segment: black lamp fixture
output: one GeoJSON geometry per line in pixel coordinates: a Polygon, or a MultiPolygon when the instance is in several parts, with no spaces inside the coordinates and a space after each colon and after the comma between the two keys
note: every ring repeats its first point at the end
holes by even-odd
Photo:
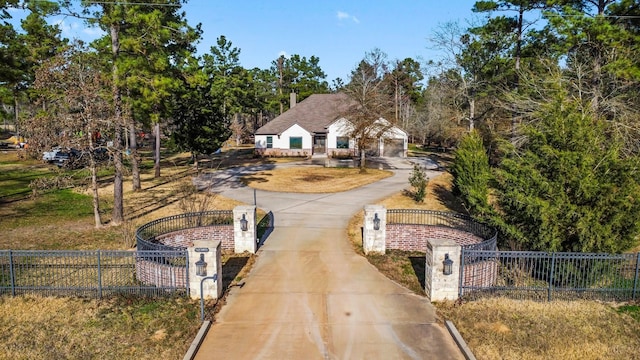
{"type": "Polygon", "coordinates": [[[451,275],[452,273],[452,269],[453,261],[449,258],[449,254],[447,252],[445,255],[445,258],[443,262],[443,274],[446,275],[451,275]]]}
{"type": "Polygon", "coordinates": [[[206,271],[207,264],[204,259],[204,254],[200,253],[200,259],[195,263],[196,267],[196,275],[199,276],[203,277],[207,275],[207,269],[206,271]]]}
{"type": "Polygon", "coordinates": [[[380,218],[379,218],[377,213],[375,213],[374,216],[373,222],[373,226],[374,230],[379,230],[380,228],[380,218]]]}
{"type": "Polygon", "coordinates": [[[242,231],[247,231],[248,229],[248,220],[246,218],[245,214],[242,214],[242,219],[240,220],[241,228],[242,231]]]}

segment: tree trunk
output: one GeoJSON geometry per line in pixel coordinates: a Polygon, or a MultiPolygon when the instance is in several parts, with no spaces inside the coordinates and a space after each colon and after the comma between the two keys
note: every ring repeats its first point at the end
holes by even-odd
{"type": "MultiPolygon", "coordinates": [[[[517,30],[517,40],[515,52],[515,69],[514,90],[517,95],[519,92],[519,76],[521,57],[522,38],[523,26],[523,20],[524,6],[520,5],[518,17],[517,30]]],[[[513,141],[516,136],[516,131],[517,123],[516,112],[512,110],[511,117],[511,137],[513,141]]]]}
{"type": "MultiPolygon", "coordinates": [[[[102,227],[101,215],[100,214],[99,197],[97,177],[97,171],[95,159],[92,151],[89,155],[90,161],[91,181],[92,193],[93,197],[92,202],[94,215],[95,227],[98,228],[102,227]]],[[[89,149],[93,149],[92,145],[89,149]]]]}
{"type": "Polygon", "coordinates": [[[114,202],[111,223],[113,225],[121,225],[124,219],[123,192],[123,170],[122,147],[122,108],[120,91],[119,86],[119,79],[117,62],[119,51],[119,29],[117,24],[111,24],[110,29],[110,33],[112,44],[112,56],[113,60],[112,69],[112,93],[114,104],[115,130],[114,143],[114,202]]]}
{"type": "Polygon", "coordinates": [[[137,140],[134,120],[131,118],[128,119],[129,133],[129,143],[130,155],[132,170],[132,181],[133,191],[137,191],[141,190],[140,174],[139,167],[139,158],[137,150],[137,140]]]}
{"type": "Polygon", "coordinates": [[[469,101],[469,131],[473,131],[475,126],[475,98],[472,97],[469,101]]]}
{"type": "Polygon", "coordinates": [[[159,123],[155,123],[154,128],[155,145],[155,149],[154,154],[155,152],[154,161],[155,159],[154,168],[155,172],[154,175],[155,179],[160,177],[160,128],[159,123]]]}
{"type": "Polygon", "coordinates": [[[16,140],[17,138],[19,142],[20,135],[19,130],[19,103],[17,91],[15,91],[14,94],[14,129],[16,136],[16,140]]]}
{"type": "Polygon", "coordinates": [[[364,147],[360,149],[360,172],[365,172],[366,170],[365,165],[366,167],[366,162],[365,164],[366,158],[366,150],[364,147]]]}

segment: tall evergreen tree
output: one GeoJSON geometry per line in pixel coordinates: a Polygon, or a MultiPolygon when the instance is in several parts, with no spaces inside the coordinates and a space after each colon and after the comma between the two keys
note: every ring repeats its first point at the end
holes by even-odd
{"type": "Polygon", "coordinates": [[[491,177],[491,172],[487,154],[480,134],[476,131],[472,131],[463,137],[454,154],[454,161],[450,171],[454,178],[453,183],[453,193],[460,198],[468,211],[474,216],[483,218],[491,213],[488,201],[489,189],[489,184],[491,177]]]}
{"type": "Polygon", "coordinates": [[[639,158],[625,156],[621,150],[621,143],[608,122],[594,114],[588,102],[571,96],[558,80],[553,91],[548,94],[549,102],[533,113],[534,119],[522,128],[527,140],[520,149],[511,148],[507,155],[502,161],[497,175],[498,189],[498,204],[501,216],[494,219],[516,248],[548,251],[621,252],[635,245],[640,231],[640,185],[637,179],[640,169],[639,158]]]}

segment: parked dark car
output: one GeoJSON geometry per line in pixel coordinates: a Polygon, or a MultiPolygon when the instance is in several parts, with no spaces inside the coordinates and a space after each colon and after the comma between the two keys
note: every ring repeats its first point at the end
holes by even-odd
{"type": "Polygon", "coordinates": [[[66,167],[73,168],[78,167],[79,163],[78,162],[82,155],[81,151],[74,149],[70,149],[66,150],[61,150],[56,152],[53,158],[53,163],[59,167],[66,167]]]}

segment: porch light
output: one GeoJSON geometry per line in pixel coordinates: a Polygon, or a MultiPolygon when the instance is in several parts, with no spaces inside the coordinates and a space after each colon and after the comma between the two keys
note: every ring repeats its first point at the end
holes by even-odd
{"type": "Polygon", "coordinates": [[[377,212],[376,214],[375,212],[373,221],[374,227],[373,225],[374,230],[379,230],[380,228],[380,217],[379,219],[377,212]]]}
{"type": "Polygon", "coordinates": [[[451,275],[452,273],[452,269],[453,261],[449,258],[449,254],[447,252],[445,255],[445,258],[443,262],[443,274],[446,275],[451,275]]]}
{"type": "Polygon", "coordinates": [[[246,218],[245,214],[243,214],[242,217],[241,221],[240,219],[241,229],[243,231],[247,231],[248,229],[248,220],[246,218]]]}
{"type": "Polygon", "coordinates": [[[204,254],[200,253],[200,259],[195,263],[196,267],[196,275],[199,276],[203,277],[207,275],[207,269],[206,271],[207,264],[204,259],[204,254]]]}

